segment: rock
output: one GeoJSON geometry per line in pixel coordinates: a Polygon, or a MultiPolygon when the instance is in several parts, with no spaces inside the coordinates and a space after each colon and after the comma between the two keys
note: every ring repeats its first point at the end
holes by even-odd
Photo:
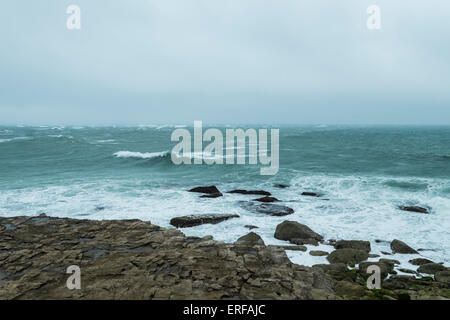
{"type": "Polygon", "coordinates": [[[284,189],[284,188],[288,188],[289,186],[290,185],[282,184],[274,184],[274,187],[284,189]]]}
{"type": "Polygon", "coordinates": [[[332,263],[343,263],[349,265],[356,264],[367,259],[369,254],[365,251],[354,249],[346,248],[344,249],[339,249],[335,250],[332,252],[327,256],[327,260],[332,263]]]}
{"type": "Polygon", "coordinates": [[[430,213],[428,209],[423,207],[417,206],[400,206],[399,209],[404,211],[420,213],[428,214],[430,213]]]}
{"type": "Polygon", "coordinates": [[[303,252],[307,251],[307,247],[302,245],[284,246],[277,245],[273,247],[279,248],[284,250],[295,251],[303,251],[303,252]]]}
{"type": "Polygon", "coordinates": [[[393,253],[408,254],[417,254],[418,252],[412,248],[410,247],[405,243],[399,240],[395,239],[391,242],[390,246],[393,253]]]}
{"type": "Polygon", "coordinates": [[[239,238],[236,242],[237,243],[242,243],[254,245],[265,245],[265,244],[261,237],[257,234],[253,232],[251,232],[239,238]]]}
{"type": "Polygon", "coordinates": [[[188,192],[203,193],[208,195],[204,195],[200,197],[204,198],[214,198],[222,196],[222,193],[218,190],[216,186],[208,186],[204,187],[198,187],[188,190],[188,192]]]}
{"type": "Polygon", "coordinates": [[[257,204],[250,202],[241,202],[241,207],[251,212],[264,214],[274,216],[283,216],[292,214],[294,211],[293,209],[286,206],[274,204],[267,204],[265,203],[261,204],[257,204]]]}
{"type": "Polygon", "coordinates": [[[361,297],[365,295],[367,288],[366,288],[360,284],[354,283],[355,282],[343,281],[339,281],[335,284],[334,289],[335,291],[338,296],[349,297],[361,297]]]}
{"type": "Polygon", "coordinates": [[[434,274],[440,271],[442,271],[446,270],[446,267],[440,264],[436,263],[428,263],[420,266],[417,270],[420,273],[434,274]]]}
{"type": "Polygon", "coordinates": [[[419,266],[430,263],[434,263],[433,261],[423,258],[418,258],[410,260],[409,259],[409,263],[411,263],[413,265],[419,266]]]}
{"type": "Polygon", "coordinates": [[[312,250],[308,253],[312,256],[326,256],[330,253],[324,251],[318,250],[312,250]]]}
{"type": "Polygon", "coordinates": [[[236,190],[228,191],[227,193],[233,194],[237,194],[254,195],[271,196],[271,193],[263,190],[238,190],[240,189],[236,190]]]}
{"type": "Polygon", "coordinates": [[[368,252],[372,251],[371,250],[371,246],[369,241],[355,240],[339,240],[341,241],[337,241],[334,245],[335,249],[342,249],[347,248],[356,249],[368,252]]]}
{"type": "Polygon", "coordinates": [[[250,225],[246,225],[243,227],[250,229],[250,230],[260,228],[258,226],[250,225]]]}
{"type": "Polygon", "coordinates": [[[312,230],[307,226],[294,221],[284,221],[276,227],[276,230],[274,236],[276,239],[283,240],[302,239],[312,239],[318,241],[322,241],[323,237],[317,233],[312,230]]]}
{"type": "Polygon", "coordinates": [[[396,265],[400,265],[400,261],[393,259],[388,259],[382,258],[378,260],[382,263],[385,263],[393,266],[396,265]]]}
{"type": "Polygon", "coordinates": [[[216,224],[229,219],[234,218],[239,218],[239,215],[233,214],[204,214],[200,215],[192,215],[177,217],[171,219],[170,224],[178,228],[192,227],[204,224],[216,224]]]}
{"type": "Polygon", "coordinates": [[[278,198],[267,196],[263,196],[265,197],[254,199],[251,201],[265,202],[263,203],[279,202],[280,200],[276,199],[278,198]]]}
{"type": "Polygon", "coordinates": [[[50,218],[36,221],[29,217],[0,218],[0,226],[13,225],[17,228],[4,229],[0,235],[0,299],[47,300],[63,299],[68,300],[105,300],[120,299],[147,300],[151,299],[198,300],[242,299],[249,300],[270,299],[293,300],[334,299],[333,280],[320,269],[296,265],[290,262],[284,250],[275,247],[253,246],[215,241],[210,238],[187,237],[179,230],[162,228],[140,220],[79,220],[64,218],[50,218]],[[67,266],[78,265],[82,271],[82,290],[68,290],[65,284],[68,277],[67,266]]]}
{"type": "Polygon", "coordinates": [[[377,258],[381,256],[377,254],[369,254],[369,258],[377,258]]]}
{"type": "Polygon", "coordinates": [[[97,211],[102,211],[106,209],[104,206],[96,206],[95,209],[97,211]]]}
{"type": "Polygon", "coordinates": [[[302,192],[301,195],[304,196],[319,197],[321,197],[321,194],[313,192],[302,192]]]}
{"type": "Polygon", "coordinates": [[[368,261],[364,262],[361,262],[358,267],[358,269],[361,274],[365,279],[369,277],[372,273],[367,273],[367,268],[370,266],[374,265],[379,267],[380,268],[381,276],[383,279],[387,277],[390,272],[391,274],[394,270],[394,265],[392,264],[386,263],[380,260],[381,261],[375,262],[368,261]]]}
{"type": "Polygon", "coordinates": [[[439,282],[445,283],[450,285],[450,270],[442,270],[444,271],[439,271],[434,274],[435,280],[439,282]]]}
{"type": "Polygon", "coordinates": [[[393,254],[388,252],[382,251],[380,252],[384,255],[391,255],[393,254]]]}

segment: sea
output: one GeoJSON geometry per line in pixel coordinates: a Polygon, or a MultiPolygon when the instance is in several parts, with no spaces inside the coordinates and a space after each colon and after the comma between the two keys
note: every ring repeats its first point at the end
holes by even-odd
{"type": "MultiPolygon", "coordinates": [[[[285,220],[297,221],[308,226],[328,239],[366,240],[371,241],[373,252],[387,258],[392,257],[406,261],[418,255],[401,255],[384,256],[381,252],[390,252],[389,242],[398,238],[417,250],[421,248],[420,256],[450,265],[450,126],[388,126],[312,125],[285,126],[243,125],[204,125],[205,129],[212,126],[224,132],[228,128],[275,128],[279,129],[279,172],[272,176],[260,175],[260,165],[202,165],[174,164],[171,159],[171,150],[177,142],[171,142],[171,133],[179,127],[192,131],[193,124],[167,125],[144,124],[132,126],[0,126],[0,216],[6,217],[22,215],[33,216],[43,213],[53,217],[69,217],[79,219],[139,219],[172,229],[169,222],[173,217],[211,213],[237,214],[241,217],[218,223],[180,229],[188,236],[213,236],[216,240],[232,242],[249,232],[245,225],[258,226],[253,231],[259,234],[267,244],[288,244],[273,237],[277,225],[285,220]],[[241,201],[251,201],[256,196],[225,193],[233,189],[267,190],[296,212],[288,216],[276,217],[250,212],[241,206],[241,201]],[[209,199],[187,191],[193,187],[215,185],[225,195],[219,198],[209,199]],[[404,205],[416,205],[429,208],[430,214],[406,212],[398,208],[404,205]],[[309,197],[300,195],[306,191],[320,193],[323,197],[309,197]],[[288,188],[277,188],[274,184],[287,184],[288,188]]],[[[293,262],[306,265],[325,262],[325,257],[313,257],[306,252],[286,251],[293,262]]],[[[333,250],[331,246],[321,245],[310,249],[333,250]]]]}

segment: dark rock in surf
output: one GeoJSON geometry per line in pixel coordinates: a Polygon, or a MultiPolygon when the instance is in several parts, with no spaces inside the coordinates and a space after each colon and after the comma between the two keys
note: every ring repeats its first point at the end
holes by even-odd
{"type": "Polygon", "coordinates": [[[266,203],[279,202],[281,201],[277,199],[277,198],[269,196],[266,196],[259,198],[251,200],[254,201],[262,202],[266,203]]]}
{"type": "Polygon", "coordinates": [[[399,240],[395,239],[391,242],[390,246],[393,253],[410,254],[417,254],[418,252],[414,249],[409,246],[405,243],[399,240]]]}
{"type": "Polygon", "coordinates": [[[205,214],[201,215],[192,215],[177,217],[171,219],[170,224],[178,228],[192,227],[204,224],[216,224],[229,219],[234,218],[239,218],[239,215],[231,214],[205,214]]]}
{"type": "Polygon", "coordinates": [[[241,190],[240,189],[236,190],[229,191],[226,193],[235,194],[253,195],[271,196],[271,193],[263,190],[241,190]]]}
{"type": "Polygon", "coordinates": [[[399,209],[404,211],[420,213],[428,214],[430,213],[428,209],[423,207],[417,206],[400,206],[399,209]]]}
{"type": "Polygon", "coordinates": [[[274,184],[274,187],[284,189],[284,188],[288,188],[289,186],[290,185],[282,184],[274,184]]]}
{"type": "Polygon", "coordinates": [[[200,197],[202,198],[215,198],[223,196],[223,194],[218,190],[216,186],[206,186],[204,187],[198,187],[188,190],[188,192],[202,193],[207,195],[204,195],[200,197]]]}
{"type": "Polygon", "coordinates": [[[260,228],[258,226],[250,225],[246,225],[243,227],[250,229],[248,230],[257,229],[260,228]]]}
{"type": "Polygon", "coordinates": [[[266,203],[261,204],[257,204],[250,202],[241,202],[240,206],[245,209],[251,212],[264,214],[274,216],[285,216],[294,213],[293,209],[286,206],[274,204],[266,203]]]}
{"type": "Polygon", "coordinates": [[[304,196],[319,197],[321,197],[321,194],[313,192],[302,192],[302,194],[300,195],[304,196]]]}

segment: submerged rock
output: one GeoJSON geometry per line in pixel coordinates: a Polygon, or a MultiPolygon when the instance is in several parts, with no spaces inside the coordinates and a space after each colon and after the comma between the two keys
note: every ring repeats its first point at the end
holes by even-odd
{"type": "Polygon", "coordinates": [[[341,241],[337,241],[334,245],[335,249],[340,249],[347,248],[356,249],[368,252],[372,251],[371,250],[371,246],[369,241],[355,240],[339,240],[341,241]]]}
{"type": "Polygon", "coordinates": [[[200,197],[207,198],[214,198],[219,197],[223,195],[217,188],[216,186],[206,186],[204,187],[198,187],[188,190],[188,192],[202,193],[207,194],[202,196],[200,197]]]}
{"type": "Polygon", "coordinates": [[[239,189],[230,191],[226,192],[228,193],[233,194],[237,194],[254,195],[271,196],[271,193],[263,190],[244,190],[239,189]]]}
{"type": "Polygon", "coordinates": [[[277,199],[277,198],[269,196],[265,196],[260,198],[254,199],[252,201],[264,202],[265,203],[277,202],[281,201],[277,199]]]}
{"type": "Polygon", "coordinates": [[[239,218],[239,215],[233,214],[205,214],[201,215],[192,215],[177,217],[171,219],[170,224],[178,228],[192,227],[204,224],[216,224],[229,219],[234,218],[239,218]]]}
{"type": "Polygon", "coordinates": [[[327,260],[332,263],[343,263],[349,265],[353,265],[365,260],[368,258],[368,253],[365,251],[354,249],[348,248],[344,248],[346,249],[339,249],[335,250],[332,252],[327,256],[327,260]]]}
{"type": "Polygon", "coordinates": [[[265,203],[261,204],[257,204],[250,202],[241,202],[240,205],[243,208],[251,212],[264,214],[274,216],[285,216],[294,213],[293,209],[289,207],[281,205],[265,203]]]}
{"type": "Polygon", "coordinates": [[[303,240],[307,240],[311,239],[315,241],[322,241],[323,237],[317,233],[312,230],[307,226],[294,221],[284,221],[276,227],[276,230],[274,236],[276,239],[283,240],[291,241],[295,239],[303,240]]]}
{"type": "Polygon", "coordinates": [[[265,244],[261,237],[257,234],[253,232],[251,232],[239,238],[236,242],[237,243],[242,243],[254,245],[265,245],[265,244]]]}
{"type": "Polygon", "coordinates": [[[423,207],[417,206],[400,206],[399,209],[404,211],[420,213],[428,214],[430,213],[428,209],[423,207]]]}
{"type": "Polygon", "coordinates": [[[250,229],[248,230],[257,229],[260,228],[258,226],[250,225],[246,225],[243,227],[250,229]]]}
{"type": "Polygon", "coordinates": [[[391,242],[390,246],[393,253],[408,254],[417,254],[418,252],[409,246],[405,243],[399,240],[395,239],[391,242]]]}
{"type": "Polygon", "coordinates": [[[288,186],[290,185],[282,184],[274,184],[274,187],[281,188],[282,189],[290,187],[288,186]]]}

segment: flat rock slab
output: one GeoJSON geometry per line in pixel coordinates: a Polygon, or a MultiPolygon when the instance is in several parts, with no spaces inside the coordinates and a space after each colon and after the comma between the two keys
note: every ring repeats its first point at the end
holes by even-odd
{"type": "Polygon", "coordinates": [[[204,214],[202,215],[191,215],[176,217],[170,220],[170,224],[178,228],[192,227],[204,224],[216,224],[232,218],[239,218],[239,215],[233,214],[204,214]]]}
{"type": "Polygon", "coordinates": [[[291,208],[283,205],[273,204],[268,203],[256,204],[251,202],[247,202],[243,201],[244,202],[240,202],[240,206],[245,209],[249,211],[255,213],[259,213],[274,216],[285,216],[294,213],[294,210],[291,208]]]}

